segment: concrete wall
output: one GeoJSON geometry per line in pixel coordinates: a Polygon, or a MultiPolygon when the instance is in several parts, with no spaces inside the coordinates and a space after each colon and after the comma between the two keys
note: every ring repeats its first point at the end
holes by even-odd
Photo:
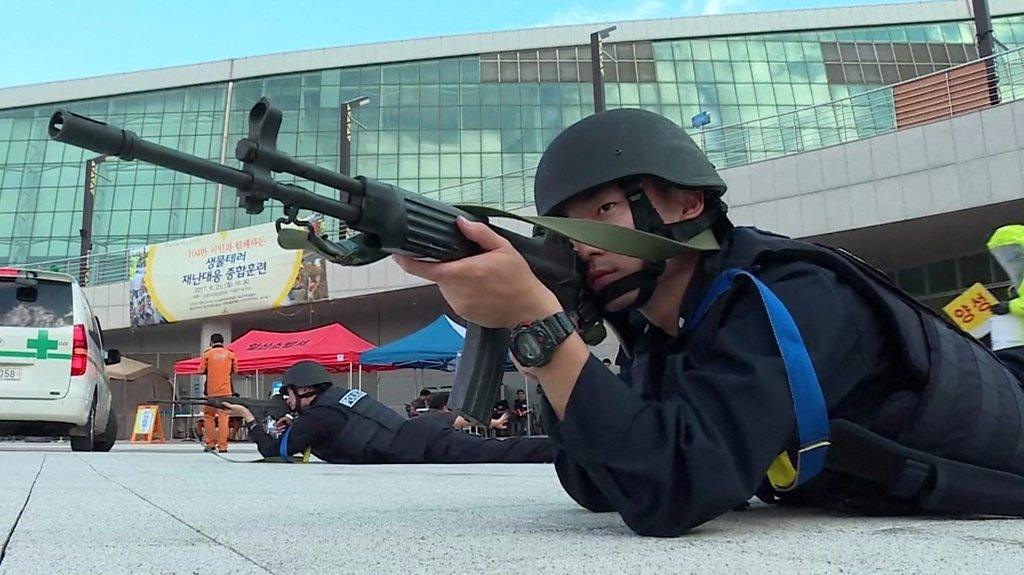
{"type": "Polygon", "coordinates": [[[723,170],[722,174],[730,188],[726,197],[732,219],[736,224],[753,225],[796,237],[815,236],[987,206],[1021,198],[1024,193],[1024,100],[868,139],[796,155],[723,170]]]}

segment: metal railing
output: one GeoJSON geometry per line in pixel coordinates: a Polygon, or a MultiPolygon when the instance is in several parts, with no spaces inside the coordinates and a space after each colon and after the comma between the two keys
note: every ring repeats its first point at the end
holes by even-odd
{"type": "MultiPolygon", "coordinates": [[[[718,168],[723,169],[824,148],[891,132],[904,128],[981,109],[994,104],[1024,99],[1024,46],[992,56],[837,100],[751,121],[714,128],[693,134],[696,141],[718,168]]],[[[429,196],[450,203],[485,204],[512,210],[532,204],[533,176],[537,167],[525,169],[464,184],[427,192],[429,196]]]]}
{"type": "Polygon", "coordinates": [[[441,188],[423,193],[427,197],[451,204],[467,204],[492,206],[502,209],[513,209],[532,204],[533,182],[536,166],[488,177],[474,181],[441,188]]]}
{"type": "Polygon", "coordinates": [[[127,281],[133,249],[101,253],[96,253],[86,256],[40,261],[35,261],[14,266],[29,269],[42,270],[66,273],[74,277],[82,286],[93,285],[103,285],[127,281]]]}
{"type": "Polygon", "coordinates": [[[718,168],[722,169],[819,149],[870,137],[1024,98],[1024,46],[988,57],[887,86],[833,101],[747,122],[706,130],[695,135],[708,157],[718,168]]]}
{"type": "MultiPolygon", "coordinates": [[[[702,131],[695,138],[718,169],[728,168],[829,147],[984,108],[995,104],[1024,99],[1024,46],[978,60],[838,100],[760,119],[702,131]]],[[[532,205],[533,182],[536,166],[457,185],[424,192],[426,196],[451,204],[483,204],[511,210],[532,205]]],[[[27,263],[24,267],[65,272],[75,277],[84,285],[100,285],[127,281],[134,249],[95,254],[88,257],[88,277],[83,278],[84,260],[79,257],[27,263]]],[[[338,222],[327,220],[325,231],[337,230],[338,222]]]]}

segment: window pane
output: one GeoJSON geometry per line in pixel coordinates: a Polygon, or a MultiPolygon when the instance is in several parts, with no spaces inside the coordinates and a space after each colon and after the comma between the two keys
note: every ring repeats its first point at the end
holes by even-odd
{"type": "Polygon", "coordinates": [[[693,40],[690,42],[692,53],[692,58],[695,60],[711,60],[710,46],[708,41],[704,40],[693,40]]]}
{"type": "Polygon", "coordinates": [[[746,62],[738,61],[732,63],[732,74],[734,82],[752,82],[753,80],[750,65],[746,62]]]}
{"type": "Polygon", "coordinates": [[[558,82],[558,65],[554,62],[540,62],[540,82],[558,82]]]}
{"type": "Polygon", "coordinates": [[[748,54],[751,61],[764,62],[768,60],[767,51],[765,42],[756,40],[751,40],[747,42],[748,54]]]}
{"type": "Polygon", "coordinates": [[[787,59],[784,44],[779,42],[767,42],[766,47],[769,61],[776,62],[785,62],[787,59]]]}
{"type": "Polygon", "coordinates": [[[558,64],[559,82],[578,82],[579,80],[578,66],[576,62],[559,62],[558,64]]]}
{"type": "Polygon", "coordinates": [[[693,63],[686,61],[678,61],[674,63],[675,69],[675,75],[678,82],[693,82],[695,79],[695,75],[693,63]]]}
{"type": "Polygon", "coordinates": [[[897,285],[904,291],[913,296],[919,297],[927,294],[926,288],[925,271],[923,267],[917,267],[897,271],[897,285]]]}
{"type": "Polygon", "coordinates": [[[519,82],[519,69],[518,62],[500,62],[499,77],[501,82],[519,82]]]}
{"type": "Polygon", "coordinates": [[[754,82],[771,82],[771,74],[769,64],[762,62],[751,62],[752,77],[754,82]]]}
{"type": "Polygon", "coordinates": [[[727,62],[715,62],[713,65],[715,81],[719,83],[730,83],[734,81],[732,71],[732,65],[727,62]]]}
{"type": "Polygon", "coordinates": [[[697,82],[700,83],[711,83],[715,81],[714,68],[710,62],[694,62],[695,77],[697,82]]]}
{"type": "Polygon", "coordinates": [[[956,268],[954,260],[944,260],[939,262],[935,262],[927,265],[928,289],[928,293],[933,294],[953,291],[957,289],[956,268]]]}
{"type": "Polygon", "coordinates": [[[683,60],[689,60],[693,58],[690,43],[687,41],[674,41],[672,44],[674,59],[678,61],[683,60]]]}
{"type": "Polygon", "coordinates": [[[965,288],[970,286],[977,282],[989,284],[992,280],[989,263],[989,256],[986,252],[972,255],[959,258],[958,263],[960,274],[960,287],[965,288]]]}
{"type": "Polygon", "coordinates": [[[730,59],[729,44],[723,40],[710,40],[711,58],[714,60],[729,61],[730,59]]]}

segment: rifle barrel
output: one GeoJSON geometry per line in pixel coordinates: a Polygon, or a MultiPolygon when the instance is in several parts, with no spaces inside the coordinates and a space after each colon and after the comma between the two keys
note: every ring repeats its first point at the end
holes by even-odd
{"type": "Polygon", "coordinates": [[[241,170],[236,169],[139,138],[134,132],[116,127],[66,110],[58,110],[51,117],[48,129],[50,137],[55,140],[91,150],[95,152],[118,157],[124,160],[139,160],[233,187],[247,189],[253,184],[253,176],[241,170]]]}
{"type": "MultiPolygon", "coordinates": [[[[55,112],[51,117],[48,129],[49,136],[54,140],[119,158],[126,161],[137,160],[191,175],[205,180],[222,184],[241,190],[254,190],[266,193],[282,203],[316,211],[349,222],[359,221],[362,211],[360,207],[316,194],[297,186],[278,183],[269,178],[256,179],[252,174],[142,139],[135,132],[111,125],[62,109],[55,112]]],[[[291,166],[311,173],[309,168],[317,168],[315,174],[321,183],[344,185],[341,189],[350,193],[362,191],[364,185],[360,180],[335,174],[333,179],[327,179],[328,171],[307,164],[291,166]]]]}
{"type": "Polygon", "coordinates": [[[235,153],[237,160],[245,162],[258,162],[274,172],[282,172],[298,176],[307,180],[320,183],[346,193],[360,196],[366,191],[364,182],[347,174],[332,171],[310,163],[299,160],[277,150],[271,150],[260,148],[258,144],[247,138],[238,141],[235,153]]]}

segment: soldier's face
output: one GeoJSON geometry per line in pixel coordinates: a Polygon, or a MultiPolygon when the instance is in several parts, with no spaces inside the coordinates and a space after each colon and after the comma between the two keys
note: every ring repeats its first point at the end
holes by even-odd
{"type": "Polygon", "coordinates": [[[297,396],[311,391],[314,389],[310,387],[303,387],[297,388],[293,386],[288,388],[288,392],[285,399],[290,409],[295,410],[300,407],[306,407],[316,398],[313,396],[300,398],[297,396]]]}
{"type": "MultiPolygon", "coordinates": [[[[621,187],[617,184],[609,184],[593,192],[570,200],[564,208],[565,217],[590,220],[631,228],[635,227],[633,217],[626,197],[621,187]]],[[[579,258],[587,264],[587,282],[596,294],[610,284],[642,269],[643,261],[639,259],[612,253],[581,243],[573,242],[573,246],[579,258]]],[[[636,299],[639,290],[633,290],[606,304],[605,308],[611,311],[619,311],[633,303],[636,299]]]]}
{"type": "MultiPolygon", "coordinates": [[[[563,211],[565,216],[602,222],[635,229],[635,224],[630,206],[622,187],[616,183],[609,183],[589,193],[581,195],[567,202],[563,211]]],[[[704,195],[700,191],[677,188],[654,178],[644,177],[641,181],[644,192],[651,204],[665,223],[672,223],[693,219],[700,216],[704,209],[704,195]]],[[[574,242],[574,248],[578,256],[588,265],[588,284],[596,294],[610,284],[631,274],[643,270],[643,260],[611,253],[592,246],[574,242]]],[[[608,311],[621,311],[635,302],[639,293],[639,289],[625,293],[604,306],[608,311]]]]}

